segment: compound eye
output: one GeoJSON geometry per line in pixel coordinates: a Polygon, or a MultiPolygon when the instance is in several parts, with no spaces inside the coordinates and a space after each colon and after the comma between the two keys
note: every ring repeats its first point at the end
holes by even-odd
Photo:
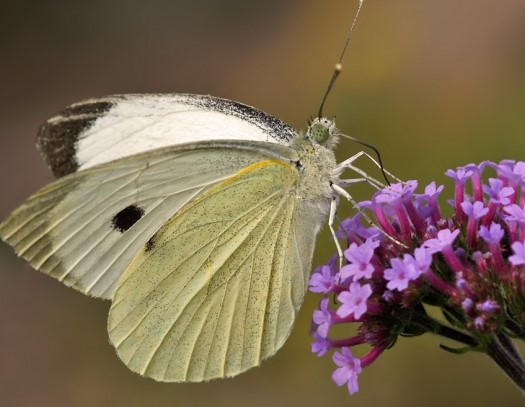
{"type": "Polygon", "coordinates": [[[331,123],[325,119],[318,119],[311,124],[308,130],[308,132],[310,139],[320,144],[324,144],[330,136],[330,127],[331,123]]]}

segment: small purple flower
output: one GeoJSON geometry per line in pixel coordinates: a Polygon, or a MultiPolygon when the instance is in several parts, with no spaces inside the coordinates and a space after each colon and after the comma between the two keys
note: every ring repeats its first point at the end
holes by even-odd
{"type": "Polygon", "coordinates": [[[441,185],[438,187],[436,187],[436,184],[433,180],[430,184],[425,187],[425,192],[424,196],[426,196],[428,200],[437,200],[442,192],[445,186],[441,185]]]}
{"type": "Polygon", "coordinates": [[[333,354],[333,361],[339,367],[332,373],[332,378],[336,385],[341,386],[347,383],[349,393],[352,394],[356,393],[359,389],[358,383],[357,379],[362,370],[361,365],[361,360],[353,356],[349,348],[343,347],[340,354],[338,351],[333,354]]]}
{"type": "Polygon", "coordinates": [[[361,223],[362,215],[361,213],[357,213],[357,214],[353,216],[342,221],[336,235],[338,238],[345,239],[352,241],[360,241],[365,240],[370,238],[381,239],[381,233],[376,227],[372,226],[367,228],[361,223]]]}
{"type": "Polygon", "coordinates": [[[326,338],[328,334],[328,331],[332,323],[332,315],[331,311],[329,307],[329,298],[325,298],[321,300],[319,309],[314,311],[313,318],[313,322],[318,325],[317,332],[320,337],[326,338]]]}
{"type": "Polygon", "coordinates": [[[518,240],[518,229],[521,236],[521,238],[525,237],[525,209],[516,204],[512,204],[507,206],[503,207],[503,209],[508,215],[504,217],[505,221],[509,227],[512,240],[518,240]]]}
{"type": "Polygon", "coordinates": [[[525,241],[521,242],[517,241],[518,242],[514,242],[511,246],[513,250],[514,254],[509,257],[509,261],[510,261],[512,265],[516,266],[525,264],[525,241]]]}
{"type": "Polygon", "coordinates": [[[525,191],[523,188],[523,182],[525,178],[525,162],[517,162],[510,160],[504,160],[499,163],[499,165],[492,164],[493,168],[497,169],[498,177],[502,180],[505,185],[510,187],[514,189],[514,193],[509,197],[510,204],[519,203],[517,199],[520,186],[521,184],[521,203],[525,198],[525,191]]]}
{"type": "Polygon", "coordinates": [[[422,247],[414,249],[414,258],[416,269],[420,275],[424,273],[430,268],[432,262],[432,253],[422,247]]]}
{"type": "Polygon", "coordinates": [[[342,221],[339,226],[339,230],[335,233],[337,237],[343,239],[347,239],[352,236],[352,234],[359,230],[363,227],[361,221],[362,215],[358,212],[357,214],[342,221]]]}
{"type": "Polygon", "coordinates": [[[416,195],[417,201],[419,203],[418,208],[424,218],[431,217],[434,223],[438,222],[441,218],[441,211],[440,211],[438,199],[444,188],[443,184],[442,186],[436,187],[436,182],[432,182],[425,187],[425,193],[420,195],[416,195]],[[421,200],[427,200],[429,206],[423,206],[421,200]]]}
{"type": "Polygon", "coordinates": [[[392,228],[389,222],[385,222],[386,217],[395,218],[402,234],[401,241],[410,241],[410,220],[418,225],[416,228],[418,232],[422,229],[423,223],[416,211],[412,202],[413,192],[417,185],[417,181],[409,181],[405,183],[392,184],[376,193],[373,198],[373,203],[381,209],[382,212],[379,217],[377,208],[375,212],[379,222],[385,231],[390,234],[395,233],[395,229],[392,228]],[[386,210],[391,210],[390,216],[387,215],[386,210]]]}
{"type": "MultiPolygon", "coordinates": [[[[505,268],[505,261],[503,258],[501,250],[500,243],[504,236],[505,232],[499,223],[492,222],[489,228],[483,225],[481,226],[479,231],[479,235],[489,246],[490,252],[492,256],[493,260],[499,270],[505,268]]],[[[484,258],[479,255],[473,254],[473,258],[479,266],[483,265],[484,258]]]]}
{"type": "Polygon", "coordinates": [[[456,279],[455,286],[459,289],[463,291],[465,291],[469,289],[469,285],[467,281],[463,278],[459,276],[456,279]]]}
{"type": "Polygon", "coordinates": [[[320,336],[317,332],[314,335],[314,340],[311,345],[312,353],[316,353],[319,357],[323,356],[331,347],[331,343],[329,339],[325,337],[320,336]]]}
{"type": "Polygon", "coordinates": [[[488,208],[485,208],[483,202],[477,201],[472,204],[472,203],[468,201],[461,202],[461,206],[464,212],[468,217],[473,219],[474,220],[480,219],[482,217],[488,212],[488,208]]]}
{"type": "Polygon", "coordinates": [[[504,235],[504,231],[500,224],[496,223],[492,223],[489,228],[485,227],[486,226],[481,226],[479,232],[480,237],[482,237],[487,244],[492,245],[499,245],[500,242],[504,235]]]}
{"type": "Polygon", "coordinates": [[[456,216],[460,222],[463,220],[464,214],[461,208],[461,204],[465,199],[465,185],[467,181],[473,177],[474,172],[466,166],[467,167],[458,167],[456,171],[448,170],[445,174],[450,177],[455,181],[455,200],[450,202],[455,208],[456,212],[456,216]]]}
{"type": "Polygon", "coordinates": [[[503,187],[503,180],[493,178],[489,178],[489,186],[485,185],[483,187],[484,192],[490,197],[490,202],[496,204],[507,205],[511,203],[508,197],[513,195],[514,189],[510,187],[503,187]]]}
{"type": "Polygon", "coordinates": [[[380,230],[374,226],[370,226],[372,227],[364,228],[364,226],[360,232],[362,238],[366,240],[370,239],[377,240],[381,239],[383,237],[380,230]]]}
{"type": "Polygon", "coordinates": [[[467,297],[467,298],[464,299],[461,304],[463,310],[467,312],[471,311],[473,308],[474,304],[472,300],[472,299],[467,297]]]}
{"type": "Polygon", "coordinates": [[[355,280],[362,278],[370,278],[374,270],[373,264],[361,262],[363,263],[351,263],[346,265],[341,268],[341,277],[344,279],[351,277],[355,280]]]}
{"type": "Polygon", "coordinates": [[[515,186],[525,178],[525,162],[511,162],[511,160],[503,160],[497,167],[499,174],[503,177],[507,179],[511,185],[515,186]]]}
{"type": "Polygon", "coordinates": [[[412,256],[407,254],[403,259],[395,258],[391,261],[392,268],[388,268],[384,270],[384,277],[388,282],[386,287],[390,290],[404,291],[408,286],[409,282],[416,279],[421,275],[422,271],[418,268],[415,260],[412,256]]]}
{"type": "Polygon", "coordinates": [[[519,224],[525,224],[525,209],[515,204],[511,204],[511,205],[506,206],[502,209],[509,215],[504,219],[508,222],[509,221],[516,222],[519,224]]]}
{"type": "Polygon", "coordinates": [[[469,247],[474,247],[476,240],[476,235],[478,223],[478,219],[480,219],[488,213],[489,209],[484,207],[483,202],[479,201],[472,203],[468,201],[465,201],[460,204],[463,211],[468,217],[467,232],[467,241],[469,247]]]}
{"type": "Polygon", "coordinates": [[[488,299],[483,302],[476,305],[476,308],[478,311],[491,313],[499,310],[500,308],[499,304],[496,301],[488,299]]]}
{"type": "Polygon", "coordinates": [[[522,175],[522,179],[524,179],[525,177],[525,162],[521,161],[518,161],[514,166],[514,173],[522,175]]]}
{"type": "Polygon", "coordinates": [[[516,160],[508,159],[504,159],[500,161],[499,164],[491,163],[493,162],[488,162],[488,165],[494,167],[492,168],[496,168],[500,166],[506,166],[512,169],[516,163],[516,160]]]}
{"type": "Polygon", "coordinates": [[[310,291],[317,293],[329,293],[333,286],[334,278],[331,270],[329,266],[323,265],[319,270],[312,274],[309,283],[310,291]]]}
{"type": "Polygon", "coordinates": [[[368,239],[362,245],[358,245],[353,242],[348,249],[344,251],[345,258],[351,263],[342,267],[340,273],[341,277],[345,279],[352,276],[355,281],[361,278],[371,278],[374,268],[370,262],[374,254],[375,249],[379,246],[380,242],[378,240],[368,239]]]}
{"type": "Polygon", "coordinates": [[[373,292],[370,284],[362,285],[356,282],[352,282],[349,287],[349,291],[342,291],[337,298],[341,305],[336,312],[339,317],[344,318],[352,314],[357,321],[367,310],[367,301],[373,292]]]}
{"type": "Polygon", "coordinates": [[[479,316],[474,319],[474,327],[478,330],[482,331],[485,327],[485,320],[483,317],[479,316]]]}
{"type": "Polygon", "coordinates": [[[386,290],[382,295],[382,298],[388,303],[394,302],[395,296],[394,292],[390,290],[386,290]]]}
{"type": "Polygon", "coordinates": [[[428,250],[430,254],[436,253],[441,251],[445,248],[451,246],[460,232],[459,228],[453,231],[449,229],[442,229],[437,234],[437,238],[428,240],[423,243],[422,247],[428,250]]]}
{"type": "Polygon", "coordinates": [[[374,198],[377,203],[384,203],[389,204],[396,200],[400,199],[407,195],[411,195],[417,186],[417,181],[412,180],[404,183],[398,183],[390,185],[385,188],[375,195],[374,198]]]}
{"type": "Polygon", "coordinates": [[[458,167],[456,171],[450,169],[445,172],[445,176],[446,175],[450,177],[456,182],[463,184],[469,179],[471,178],[473,174],[473,170],[468,170],[462,167],[458,167]]]}
{"type": "Polygon", "coordinates": [[[391,268],[384,269],[384,275],[385,279],[389,281],[387,284],[387,288],[390,290],[395,290],[402,291],[406,289],[410,280],[410,271],[403,261],[397,258],[393,258],[391,262],[391,268]]]}

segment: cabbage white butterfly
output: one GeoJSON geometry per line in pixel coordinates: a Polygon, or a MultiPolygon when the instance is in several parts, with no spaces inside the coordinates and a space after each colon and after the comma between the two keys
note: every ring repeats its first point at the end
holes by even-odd
{"type": "Polygon", "coordinates": [[[343,188],[351,182],[339,179],[342,172],[351,167],[355,157],[337,165],[332,151],[339,135],[334,122],[319,115],[304,133],[299,133],[283,122],[247,105],[209,96],[173,94],[169,95],[122,95],[84,101],[71,106],[46,122],[37,135],[37,145],[58,180],[37,192],[0,224],[0,237],[35,268],[90,296],[112,300],[107,329],[119,356],[131,370],[160,381],[198,381],[235,376],[274,354],[287,338],[305,294],[316,235],[327,216],[332,223],[339,194],[350,198],[343,188]]]}

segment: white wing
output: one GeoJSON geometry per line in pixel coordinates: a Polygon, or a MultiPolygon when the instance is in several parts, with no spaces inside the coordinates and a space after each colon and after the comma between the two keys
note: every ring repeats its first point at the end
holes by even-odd
{"type": "Polygon", "coordinates": [[[275,353],[283,344],[289,334],[306,290],[315,237],[319,224],[314,220],[316,216],[295,193],[301,174],[293,165],[273,160],[256,163],[229,179],[215,186],[180,211],[162,227],[151,247],[141,250],[129,266],[119,282],[111,308],[108,323],[110,338],[122,360],[134,371],[160,381],[201,381],[234,376],[254,366],[275,353]]]}
{"type": "Polygon", "coordinates": [[[170,147],[124,158],[64,177],[44,188],[31,197],[0,224],[0,237],[14,247],[15,251],[36,268],[87,294],[104,298],[112,298],[116,282],[131,259],[154,235],[161,226],[181,208],[215,184],[229,178],[243,168],[262,159],[275,158],[295,160],[294,151],[278,144],[250,142],[237,143],[233,141],[221,143],[213,142],[170,147]]]}
{"type": "Polygon", "coordinates": [[[41,128],[37,137],[37,144],[46,161],[56,176],[61,176],[126,156],[140,153],[162,147],[209,140],[250,140],[281,144],[285,144],[294,137],[295,131],[285,123],[255,108],[236,102],[209,96],[182,94],[140,94],[136,95],[119,95],[89,100],[71,105],[60,114],[48,120],[41,128]]]}

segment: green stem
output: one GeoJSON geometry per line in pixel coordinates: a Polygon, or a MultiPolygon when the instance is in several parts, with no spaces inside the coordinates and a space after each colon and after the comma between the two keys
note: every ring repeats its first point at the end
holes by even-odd
{"type": "Polygon", "coordinates": [[[512,319],[508,318],[507,318],[505,322],[505,327],[508,329],[517,336],[523,336],[524,333],[523,332],[520,326],[513,321],[512,319]]]}
{"type": "Polygon", "coordinates": [[[464,344],[470,347],[475,347],[479,344],[475,339],[470,336],[463,333],[454,329],[441,324],[437,328],[434,332],[437,334],[448,338],[464,344]]]}
{"type": "Polygon", "coordinates": [[[487,343],[487,355],[498,364],[507,375],[520,389],[525,391],[525,368],[522,361],[518,362],[516,360],[505,348],[499,340],[495,339],[487,343]]]}
{"type": "Polygon", "coordinates": [[[515,347],[514,344],[510,338],[506,335],[500,332],[497,336],[498,339],[503,348],[513,359],[514,361],[520,365],[520,366],[525,367],[525,363],[524,362],[521,358],[521,356],[515,347]]]}
{"type": "MultiPolygon", "coordinates": [[[[506,374],[521,390],[525,391],[525,365],[511,340],[507,335],[500,333],[489,342],[483,348],[490,358],[495,361],[506,374]]],[[[418,312],[414,314],[414,322],[420,325],[427,330],[434,333],[464,344],[474,349],[479,346],[478,341],[474,338],[455,329],[445,325],[430,317],[425,312],[418,312]]],[[[482,351],[481,348],[476,350],[482,351]]]]}
{"type": "Polygon", "coordinates": [[[429,331],[433,333],[453,340],[464,344],[470,347],[475,347],[479,344],[475,339],[470,336],[448,326],[441,324],[440,322],[433,319],[427,315],[418,314],[413,320],[420,324],[429,331]]]}

